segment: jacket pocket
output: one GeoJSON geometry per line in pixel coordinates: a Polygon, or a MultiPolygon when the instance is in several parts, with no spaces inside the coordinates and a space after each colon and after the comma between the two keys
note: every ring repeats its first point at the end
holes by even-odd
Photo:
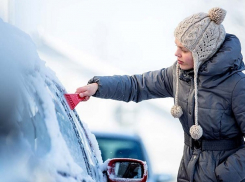
{"type": "Polygon", "coordinates": [[[237,172],[233,167],[232,165],[226,163],[226,161],[222,163],[216,167],[215,172],[216,177],[218,181],[227,182],[239,182],[243,181],[237,172]]]}

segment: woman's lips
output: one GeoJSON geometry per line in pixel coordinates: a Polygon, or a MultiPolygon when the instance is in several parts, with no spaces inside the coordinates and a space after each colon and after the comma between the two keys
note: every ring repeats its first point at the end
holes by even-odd
{"type": "Polygon", "coordinates": [[[178,60],[178,64],[183,64],[185,62],[178,60]]]}

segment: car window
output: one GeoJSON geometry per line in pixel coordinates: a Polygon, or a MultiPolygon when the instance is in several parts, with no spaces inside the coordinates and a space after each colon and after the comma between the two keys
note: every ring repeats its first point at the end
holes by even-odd
{"type": "Polygon", "coordinates": [[[102,157],[104,161],[111,158],[133,158],[145,161],[140,143],[134,140],[125,139],[117,138],[110,138],[98,136],[96,136],[97,142],[98,140],[100,151],[101,149],[102,157]]]}
{"type": "Polygon", "coordinates": [[[52,94],[56,112],[57,118],[59,125],[61,133],[66,143],[75,162],[84,169],[86,169],[87,173],[95,180],[100,180],[101,176],[101,171],[99,167],[99,163],[97,157],[94,153],[93,147],[89,138],[86,130],[83,126],[83,124],[80,120],[78,115],[75,110],[71,111],[65,100],[64,95],[65,90],[58,84],[54,82],[54,84],[49,86],[50,93],[52,94]]]}

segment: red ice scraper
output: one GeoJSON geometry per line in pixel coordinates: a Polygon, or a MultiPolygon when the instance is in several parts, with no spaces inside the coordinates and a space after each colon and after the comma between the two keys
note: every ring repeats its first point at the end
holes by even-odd
{"type": "Polygon", "coordinates": [[[83,96],[82,98],[78,95],[80,94],[64,94],[64,95],[69,106],[71,110],[73,110],[79,102],[85,99],[83,96]]]}

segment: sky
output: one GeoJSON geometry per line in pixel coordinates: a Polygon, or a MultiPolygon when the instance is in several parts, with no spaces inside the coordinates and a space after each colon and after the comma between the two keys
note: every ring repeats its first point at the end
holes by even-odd
{"type": "MultiPolygon", "coordinates": [[[[102,1],[96,0],[11,0],[0,0],[0,16],[6,21],[18,27],[30,35],[36,43],[40,56],[56,74],[68,92],[75,92],[76,88],[85,85],[90,78],[95,75],[134,74],[140,74],[147,71],[160,69],[172,65],[176,59],[174,55],[176,49],[173,32],[180,21],[194,13],[206,12],[213,7],[221,7],[228,11],[223,24],[227,32],[237,35],[243,47],[245,46],[245,13],[243,9],[245,1],[239,0],[232,1],[228,0],[173,0],[169,1],[161,0],[106,0],[102,1]],[[56,53],[49,50],[54,49],[56,53]]],[[[137,104],[133,103],[120,103],[113,101],[92,98],[89,102],[80,104],[77,108],[80,117],[87,123],[89,128],[93,130],[108,130],[112,127],[119,128],[119,126],[138,132],[145,141],[154,164],[154,172],[165,172],[176,175],[182,152],[183,142],[183,134],[179,121],[171,118],[169,111],[173,104],[173,99],[160,99],[137,104]],[[119,123],[115,113],[120,107],[123,111],[123,125],[119,123]]]]}

